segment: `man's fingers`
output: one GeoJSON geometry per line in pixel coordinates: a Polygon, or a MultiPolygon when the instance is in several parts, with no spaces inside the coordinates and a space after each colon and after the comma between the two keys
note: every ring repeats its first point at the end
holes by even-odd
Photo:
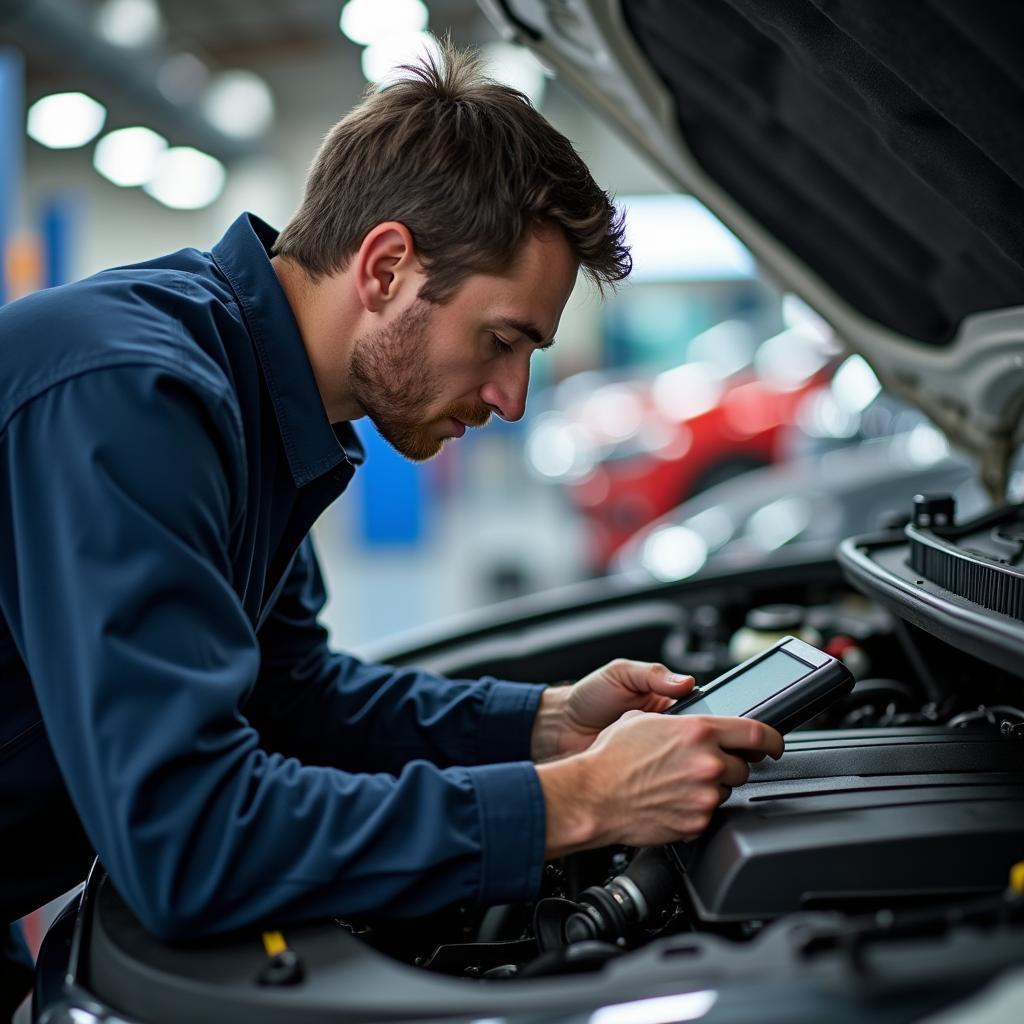
{"type": "Polygon", "coordinates": [[[745,784],[749,776],[749,765],[742,757],[723,752],[724,770],[719,781],[723,785],[731,789],[745,784]]]}
{"type": "Polygon", "coordinates": [[[694,686],[693,676],[671,672],[664,664],[630,661],[624,663],[622,667],[628,675],[627,685],[640,692],[650,692],[670,698],[674,700],[686,695],[694,686]]]}
{"type": "Polygon", "coordinates": [[[753,719],[721,716],[707,716],[707,720],[713,724],[716,731],[719,745],[722,749],[745,755],[748,752],[755,754],[766,754],[776,759],[780,758],[784,750],[784,739],[774,728],[753,719]]]}

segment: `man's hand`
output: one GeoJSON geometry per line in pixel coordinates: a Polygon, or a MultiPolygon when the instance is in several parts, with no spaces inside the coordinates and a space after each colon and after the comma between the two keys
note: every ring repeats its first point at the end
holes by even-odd
{"type": "Polygon", "coordinates": [[[696,838],[707,826],[715,809],[749,774],[748,762],[761,760],[766,754],[779,758],[785,746],[781,735],[773,728],[751,719],[713,716],[669,716],[633,711],[606,729],[584,753],[537,767],[545,800],[547,829],[546,856],[550,858],[614,843],[643,847],[696,838]]]}
{"type": "Polygon", "coordinates": [[[542,696],[531,739],[531,757],[538,762],[587,750],[603,730],[631,710],[650,712],[664,711],[693,688],[694,681],[691,676],[672,673],[663,664],[616,659],[570,686],[549,688],[542,696]]]}

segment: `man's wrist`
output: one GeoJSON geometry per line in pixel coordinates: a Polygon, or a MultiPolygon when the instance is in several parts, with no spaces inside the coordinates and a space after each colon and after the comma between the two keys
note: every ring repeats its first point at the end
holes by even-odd
{"type": "Polygon", "coordinates": [[[600,817],[595,808],[589,783],[587,755],[581,754],[539,765],[536,769],[544,799],[546,828],[545,859],[550,860],[581,850],[603,845],[599,835],[600,817]]]}
{"type": "Polygon", "coordinates": [[[553,686],[543,690],[531,733],[530,750],[531,759],[537,764],[561,756],[560,739],[564,723],[564,709],[570,693],[570,686],[553,686]]]}

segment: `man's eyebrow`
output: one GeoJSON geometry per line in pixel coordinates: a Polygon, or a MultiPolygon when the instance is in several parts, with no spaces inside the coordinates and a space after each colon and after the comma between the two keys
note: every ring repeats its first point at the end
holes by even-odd
{"type": "Polygon", "coordinates": [[[526,337],[541,349],[548,349],[554,344],[555,338],[545,342],[543,333],[535,323],[512,317],[497,317],[497,323],[512,329],[526,337]]]}

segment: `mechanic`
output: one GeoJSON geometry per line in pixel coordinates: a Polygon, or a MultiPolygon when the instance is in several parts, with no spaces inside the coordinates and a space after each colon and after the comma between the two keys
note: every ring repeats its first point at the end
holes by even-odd
{"type": "MultiPolygon", "coordinates": [[[[757,721],[656,715],[693,685],[660,665],[618,660],[567,688],[442,678],[331,653],[316,618],[326,596],[308,530],[345,488],[364,455],[350,422],[365,415],[400,454],[421,461],[493,414],[514,421],[523,416],[531,355],[549,345],[580,268],[599,284],[614,284],[630,272],[622,220],[572,147],[517,92],[482,78],[476,57],[445,45],[439,57],[368,97],[330,132],[313,164],[301,207],[280,236],[252,215],[242,215],[210,253],[190,249],[27,297],[0,310],[0,676],[2,680],[0,921],[12,922],[81,881],[95,853],[145,926],[164,937],[198,936],[250,924],[342,915],[421,915],[460,900],[492,905],[535,896],[545,859],[614,842],[640,846],[696,836],[730,788],[746,781],[749,761],[782,754],[782,737],[757,721]]],[[[4,987],[18,992],[13,931],[4,987]]]]}

